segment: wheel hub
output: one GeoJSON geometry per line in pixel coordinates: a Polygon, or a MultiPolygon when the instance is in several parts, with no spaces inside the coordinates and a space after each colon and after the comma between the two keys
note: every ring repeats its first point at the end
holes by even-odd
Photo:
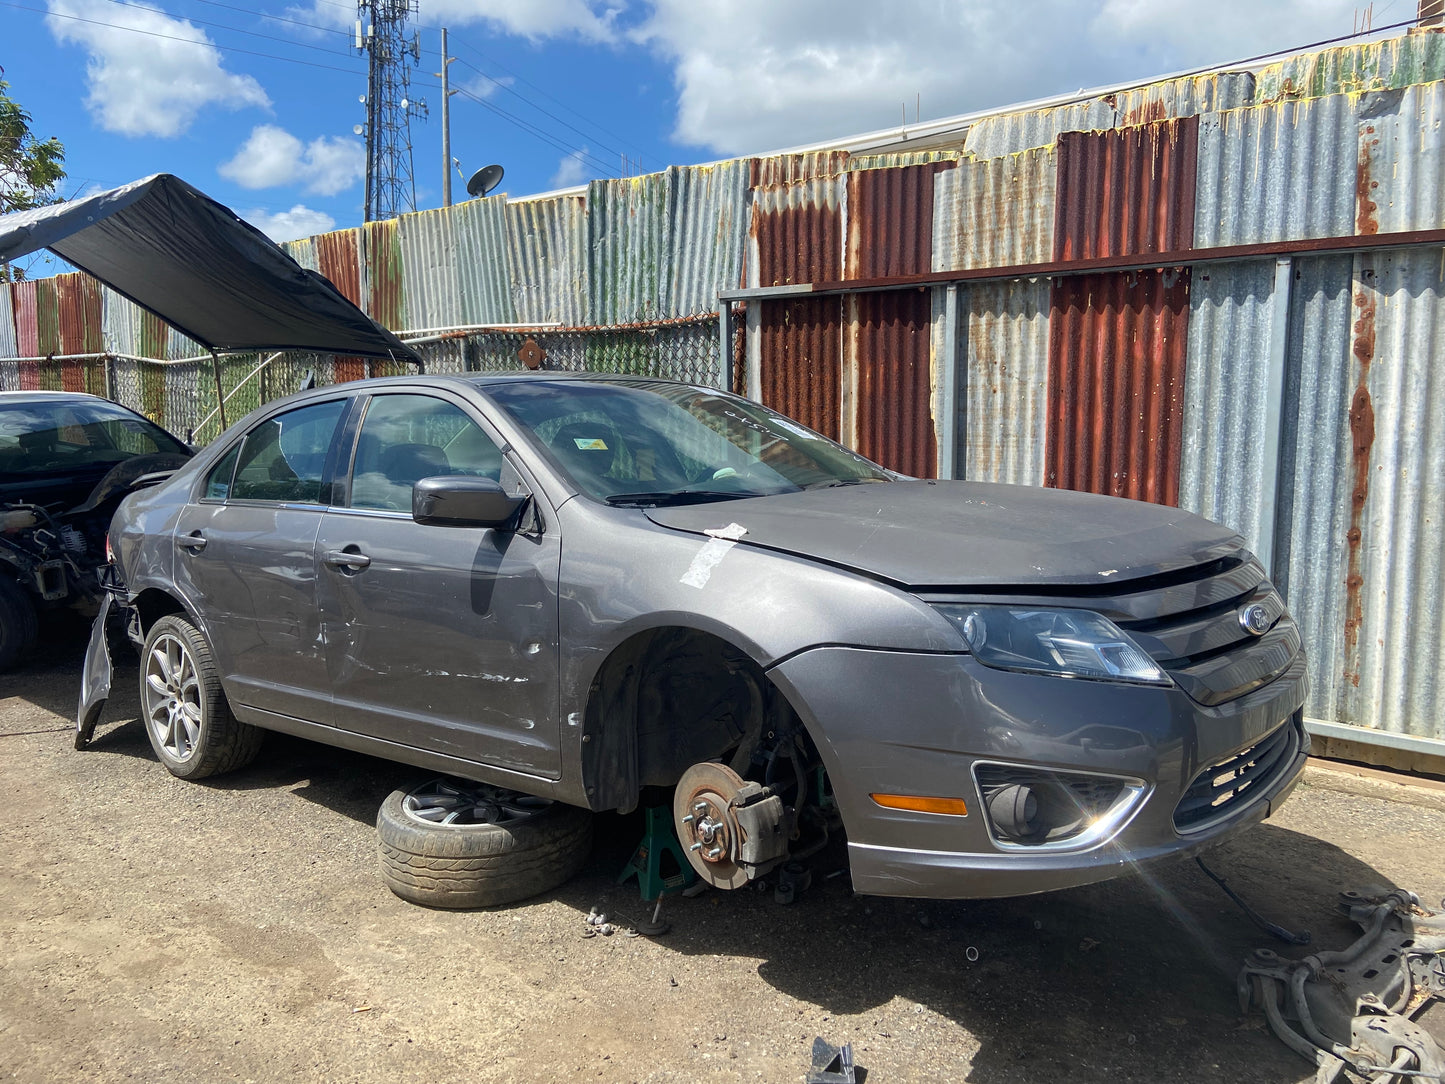
{"type": "Polygon", "coordinates": [[[726,765],[704,761],[689,768],[677,786],[674,799],[674,827],[690,864],[704,880],[717,887],[736,888],[748,883],[749,873],[737,863],[742,843],[741,832],[731,810],[731,802],[746,782],[726,765]]]}

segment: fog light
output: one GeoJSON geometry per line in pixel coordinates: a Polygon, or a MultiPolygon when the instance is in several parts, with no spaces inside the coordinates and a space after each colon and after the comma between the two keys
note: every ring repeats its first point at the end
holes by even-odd
{"type": "Polygon", "coordinates": [[[1090,846],[1114,834],[1136,810],[1149,788],[1142,780],[1014,765],[980,762],[973,769],[991,834],[998,845],[1005,848],[1072,849],[1090,846]]]}
{"type": "Polygon", "coordinates": [[[990,819],[997,830],[1014,841],[1024,843],[1041,834],[1043,827],[1039,814],[1040,810],[1038,798],[1028,785],[1012,784],[995,791],[988,797],[988,810],[990,819]]]}

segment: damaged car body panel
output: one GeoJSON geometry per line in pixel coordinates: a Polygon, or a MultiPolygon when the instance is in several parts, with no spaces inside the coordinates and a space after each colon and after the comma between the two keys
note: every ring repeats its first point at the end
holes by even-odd
{"type": "Polygon", "coordinates": [[[1308,746],[1300,718],[1307,685],[1298,632],[1262,568],[1231,531],[1179,510],[1069,492],[902,479],[759,405],[710,389],[641,378],[545,373],[362,381],[273,402],[237,425],[167,483],[128,498],[111,532],[137,636],[164,613],[186,612],[208,638],[236,717],[258,725],[597,810],[634,808],[649,788],[680,787],[674,825],[695,871],[711,884],[735,888],[846,833],[856,889],[879,894],[964,897],[1021,894],[1103,879],[1136,862],[1199,850],[1267,816],[1295,784],[1308,746]],[[326,402],[336,417],[306,428],[326,402]]]}

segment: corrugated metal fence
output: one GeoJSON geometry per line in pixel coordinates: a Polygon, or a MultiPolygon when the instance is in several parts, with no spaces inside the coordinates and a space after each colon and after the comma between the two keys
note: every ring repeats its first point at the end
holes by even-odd
{"type": "MultiPolygon", "coordinates": [[[[501,196],[300,241],[287,247],[388,327],[416,334],[429,371],[515,369],[521,343],[533,339],[557,368],[653,373],[742,390],[906,473],[1073,487],[1177,504],[1237,528],[1270,566],[1304,629],[1313,673],[1311,717],[1445,742],[1445,392],[1440,361],[1445,328],[1445,234],[1379,248],[1405,232],[1444,230],[1445,37],[1423,34],[1292,58],[1263,71],[1184,79],[1047,111],[1002,113],[973,125],[955,148],[853,157],[841,151],[743,160],[591,184],[585,193],[514,203],[501,196]]],[[[76,275],[0,288],[0,387],[66,387],[107,393],[178,429],[214,436],[214,390],[195,348],[125,301],[76,275]]],[[[293,355],[226,359],[230,416],[292,389],[308,368],[323,382],[353,379],[385,368],[356,359],[293,355]]]]}

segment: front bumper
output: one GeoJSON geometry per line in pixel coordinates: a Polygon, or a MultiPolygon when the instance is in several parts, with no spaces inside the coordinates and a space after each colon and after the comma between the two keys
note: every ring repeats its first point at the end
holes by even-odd
{"type": "Polygon", "coordinates": [[[854,890],[866,894],[944,898],[979,898],[1024,895],[1105,880],[1135,866],[1200,851],[1271,815],[1296,784],[1309,749],[1301,718],[1308,685],[1303,655],[1271,683],[1225,704],[1205,708],[1177,690],[1004,672],[983,667],[968,655],[931,655],[827,646],[804,652],[774,667],[769,673],[799,710],[824,759],[847,833],[854,890]],[[981,760],[1142,780],[1145,793],[1116,831],[1090,846],[1041,849],[996,843],[985,818],[972,767],[981,760]],[[1174,809],[1198,773],[1255,744],[1283,725],[1297,729],[1287,755],[1258,786],[1201,829],[1181,831],[1175,828],[1174,809]],[[870,798],[874,793],[964,798],[970,813],[962,817],[882,808],[870,798]]]}

